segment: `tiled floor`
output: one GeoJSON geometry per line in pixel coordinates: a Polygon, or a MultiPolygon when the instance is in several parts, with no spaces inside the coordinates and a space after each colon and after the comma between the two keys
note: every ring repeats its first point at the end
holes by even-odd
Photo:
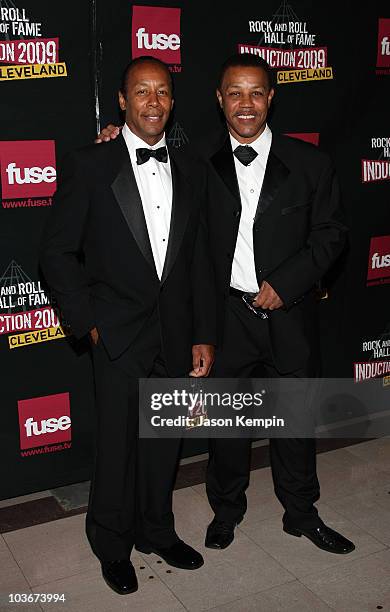
{"type": "Polygon", "coordinates": [[[140,586],[137,593],[123,597],[112,592],[101,579],[99,563],[91,552],[84,534],[84,513],[5,533],[0,538],[0,611],[28,611],[112,612],[127,610],[143,612],[212,610],[216,612],[282,611],[305,612],[333,610],[349,612],[366,612],[390,608],[390,438],[371,441],[321,454],[318,458],[318,470],[323,494],[318,507],[323,520],[355,542],[356,550],[348,555],[332,555],[315,548],[306,538],[294,538],[281,531],[282,510],[273,493],[270,467],[252,471],[247,514],[237,531],[234,543],[224,551],[215,551],[204,548],[204,531],[213,514],[208,505],[203,484],[177,490],[173,496],[177,531],[183,538],[201,551],[206,562],[201,569],[191,572],[170,568],[155,555],[132,555],[140,586]],[[65,593],[66,603],[8,604],[9,593],[65,593]]]}

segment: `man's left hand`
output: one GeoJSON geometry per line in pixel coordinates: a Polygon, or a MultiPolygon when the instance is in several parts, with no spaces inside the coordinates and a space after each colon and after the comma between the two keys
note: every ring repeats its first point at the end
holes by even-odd
{"type": "Polygon", "coordinates": [[[115,140],[120,133],[122,128],[122,126],[116,126],[112,124],[108,124],[105,128],[103,128],[96,138],[94,142],[97,144],[104,142],[108,142],[111,140],[115,140]]]}
{"type": "Polygon", "coordinates": [[[263,281],[260,290],[255,299],[253,303],[253,307],[260,307],[264,309],[274,310],[283,307],[283,302],[279,296],[269,283],[267,281],[263,281]]]}
{"type": "Polygon", "coordinates": [[[192,349],[193,363],[193,370],[189,374],[190,376],[195,377],[207,377],[213,364],[214,360],[214,354],[215,350],[213,345],[201,344],[193,345],[192,349]]]}

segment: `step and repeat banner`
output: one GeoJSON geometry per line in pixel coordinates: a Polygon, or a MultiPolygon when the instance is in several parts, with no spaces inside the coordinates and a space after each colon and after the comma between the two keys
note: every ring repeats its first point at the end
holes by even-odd
{"type": "Polygon", "coordinates": [[[65,152],[92,141],[96,132],[94,114],[95,100],[92,74],[93,60],[93,37],[90,2],[71,1],[63,5],[46,0],[0,0],[0,179],[1,183],[0,228],[0,368],[1,374],[0,497],[4,498],[88,478],[91,466],[93,389],[92,372],[89,356],[84,347],[66,338],[50,294],[38,271],[38,247],[42,230],[56,187],[57,166],[65,152]]]}
{"type": "MultiPolygon", "coordinates": [[[[121,124],[116,95],[123,69],[130,58],[150,54],[168,63],[174,79],[176,105],[167,131],[169,143],[178,148],[187,144],[207,156],[212,152],[223,126],[214,93],[220,65],[230,54],[248,52],[263,56],[277,71],[277,87],[270,122],[272,130],[311,142],[330,153],[337,167],[350,234],[348,250],[324,280],[321,288],[320,317],[324,377],[353,377],[358,385],[377,376],[390,388],[390,325],[389,321],[390,257],[390,133],[388,115],[390,84],[390,11],[386,2],[373,2],[363,8],[352,2],[313,4],[307,1],[251,0],[231,11],[225,2],[193,2],[74,0],[61,6],[46,0],[0,0],[0,181],[1,185],[0,262],[1,472],[0,499],[88,479],[93,459],[93,375],[87,347],[66,334],[59,312],[39,272],[37,258],[40,236],[56,187],[57,166],[65,152],[92,142],[98,128],[110,122],[121,124]]],[[[185,443],[183,456],[207,450],[203,441],[185,443]]],[[[344,409],[341,401],[336,414],[344,409]]]]}

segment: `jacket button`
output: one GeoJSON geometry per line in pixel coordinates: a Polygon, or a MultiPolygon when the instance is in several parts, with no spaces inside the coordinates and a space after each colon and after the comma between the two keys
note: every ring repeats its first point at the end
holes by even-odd
{"type": "Polygon", "coordinates": [[[236,216],[236,218],[240,216],[240,212],[241,211],[237,210],[233,212],[235,218],[236,216]]]}
{"type": "Polygon", "coordinates": [[[230,259],[231,257],[231,253],[228,252],[227,254],[227,258],[230,259]]]}

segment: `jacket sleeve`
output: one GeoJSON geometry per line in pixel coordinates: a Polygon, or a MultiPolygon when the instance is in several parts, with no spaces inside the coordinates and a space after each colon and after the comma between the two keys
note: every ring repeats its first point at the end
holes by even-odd
{"type": "Polygon", "coordinates": [[[278,294],[283,301],[287,309],[301,300],[304,296],[322,277],[341,253],[345,245],[347,229],[343,223],[343,216],[340,204],[340,190],[338,181],[331,161],[328,157],[319,178],[312,205],[311,216],[311,225],[306,244],[297,252],[285,261],[269,274],[265,278],[278,294]]]}
{"type": "Polygon", "coordinates": [[[192,262],[193,317],[194,323],[193,344],[209,344],[216,345],[217,341],[216,320],[216,290],[214,274],[209,244],[209,236],[207,220],[207,176],[206,165],[201,165],[204,172],[203,188],[199,191],[200,205],[199,221],[192,262]]]}
{"type": "Polygon", "coordinates": [[[43,231],[40,246],[40,264],[43,274],[57,301],[63,315],[76,338],[80,338],[95,326],[94,319],[89,300],[89,292],[88,281],[80,257],[82,253],[83,239],[89,207],[89,199],[86,184],[86,179],[83,175],[81,163],[76,154],[70,154],[64,159],[58,179],[58,187],[53,200],[53,204],[43,231]]]}

